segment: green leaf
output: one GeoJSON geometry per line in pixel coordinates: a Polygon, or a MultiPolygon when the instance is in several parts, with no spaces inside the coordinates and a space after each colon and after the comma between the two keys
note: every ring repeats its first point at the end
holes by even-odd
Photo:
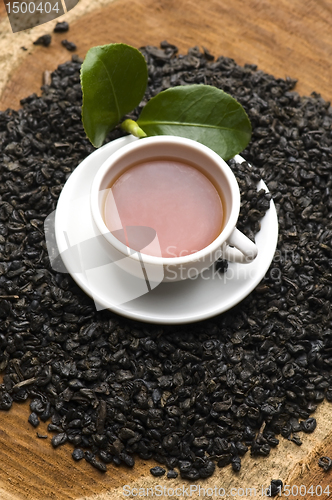
{"type": "Polygon", "coordinates": [[[137,123],[148,136],[161,135],[177,135],[195,140],[209,147],[226,160],[231,158],[243,150],[249,142],[251,137],[251,125],[248,117],[241,105],[231,96],[219,89],[206,85],[190,85],[171,88],[160,93],[151,99],[143,109],[137,123]]]}
{"type": "Polygon", "coordinates": [[[143,97],[146,89],[148,75],[146,62],[143,56],[136,48],[123,44],[112,44],[90,48],[81,67],[81,82],[83,94],[82,119],[85,131],[89,139],[95,147],[100,147],[108,134],[119,122],[122,117],[131,111],[139,104],[143,97]]]}

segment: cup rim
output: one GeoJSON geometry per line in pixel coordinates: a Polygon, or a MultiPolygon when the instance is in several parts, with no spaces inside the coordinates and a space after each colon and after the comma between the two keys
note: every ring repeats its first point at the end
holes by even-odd
{"type": "Polygon", "coordinates": [[[196,262],[217,251],[225,243],[236,226],[240,210],[240,190],[234,174],[228,164],[216,153],[208,147],[194,140],[178,136],[164,135],[140,138],[124,146],[114,153],[109,156],[99,169],[92,183],[90,194],[90,205],[93,219],[101,235],[117,250],[125,256],[129,256],[137,261],[141,261],[141,255],[145,264],[164,265],[182,265],[196,262]],[[154,144],[158,143],[165,144],[167,143],[181,145],[196,149],[210,158],[225,174],[229,184],[233,199],[233,203],[227,223],[217,238],[204,248],[198,251],[188,255],[177,257],[158,257],[134,250],[122,243],[110,232],[105,223],[99,209],[99,196],[100,186],[104,177],[114,163],[118,161],[125,153],[137,148],[146,147],[147,142],[154,144]]]}

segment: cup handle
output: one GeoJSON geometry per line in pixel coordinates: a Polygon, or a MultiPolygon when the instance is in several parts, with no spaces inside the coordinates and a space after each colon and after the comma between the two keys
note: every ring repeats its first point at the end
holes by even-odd
{"type": "Polygon", "coordinates": [[[244,263],[249,263],[253,261],[256,257],[258,253],[258,249],[255,243],[254,243],[246,236],[235,227],[223,248],[223,258],[231,262],[244,263]]]}

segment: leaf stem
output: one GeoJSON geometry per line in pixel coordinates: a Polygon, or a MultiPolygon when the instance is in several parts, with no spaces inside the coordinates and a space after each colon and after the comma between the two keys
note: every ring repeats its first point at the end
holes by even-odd
{"type": "Polygon", "coordinates": [[[138,126],[137,122],[131,119],[126,119],[120,125],[123,130],[139,138],[146,137],[147,134],[138,126]]]}

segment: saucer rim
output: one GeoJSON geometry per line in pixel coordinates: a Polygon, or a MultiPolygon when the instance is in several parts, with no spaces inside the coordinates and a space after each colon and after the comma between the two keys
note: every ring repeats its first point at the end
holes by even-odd
{"type": "MultiPolygon", "coordinates": [[[[84,281],[76,274],[71,272],[64,259],[64,264],[68,272],[80,288],[90,297],[99,303],[102,307],[127,318],[148,323],[161,324],[187,324],[205,320],[227,311],[238,304],[254,290],[258,284],[264,277],[273,259],[277,245],[278,235],[278,218],[273,200],[271,200],[269,212],[269,216],[274,227],[273,233],[274,239],[268,243],[270,250],[268,259],[265,257],[261,264],[260,271],[254,279],[249,279],[250,285],[243,288],[240,294],[237,290],[236,297],[225,303],[221,302],[219,307],[211,309],[205,308],[196,312],[192,310],[182,313],[181,317],[167,315],[162,318],[160,314],[153,316],[153,310],[147,314],[145,310],[134,310],[123,307],[124,304],[119,305],[113,304],[102,298],[95,299],[99,292],[92,292],[84,281]]],[[[79,164],[70,176],[63,188],[58,201],[55,219],[55,232],[57,244],[60,254],[68,248],[61,245],[61,241],[59,226],[59,216],[60,211],[59,207],[64,203],[70,194],[84,169],[92,160],[96,160],[101,151],[111,150],[115,147],[117,149],[130,142],[137,139],[132,136],[126,136],[111,141],[92,153],[79,164]]],[[[236,155],[234,159],[238,162],[246,161],[241,155],[236,155]]],[[[250,264],[243,264],[231,263],[237,266],[251,266],[255,261],[250,264]]],[[[167,286],[175,287],[179,282],[167,283],[167,286]]],[[[262,186],[265,190],[269,191],[263,180],[261,180],[262,186]]],[[[104,163],[102,161],[98,168],[104,163]]],[[[265,215],[262,220],[267,216],[265,215]]]]}

